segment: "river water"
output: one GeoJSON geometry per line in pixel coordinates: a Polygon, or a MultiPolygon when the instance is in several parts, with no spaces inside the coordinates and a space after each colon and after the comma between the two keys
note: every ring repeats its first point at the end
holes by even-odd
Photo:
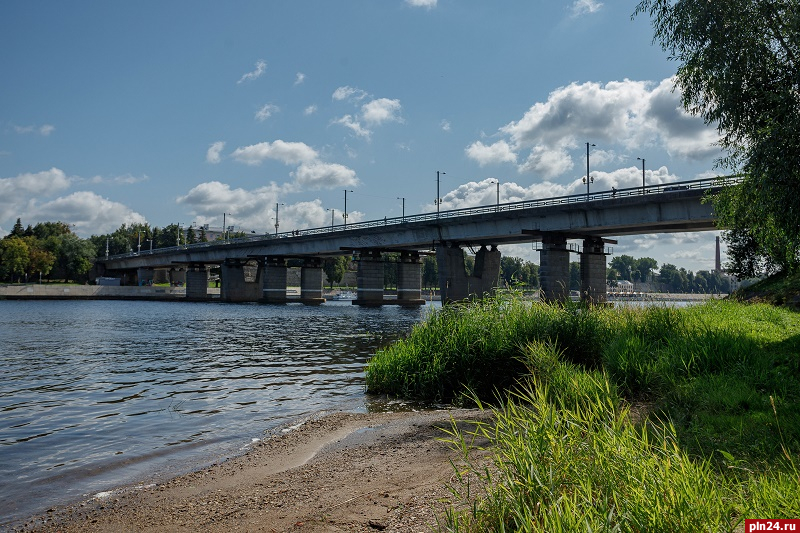
{"type": "Polygon", "coordinates": [[[391,306],[364,309],[346,302],[329,302],[320,306],[131,301],[0,301],[0,528],[57,505],[78,501],[97,493],[133,483],[161,480],[243,452],[250,443],[285,425],[324,410],[343,409],[354,411],[379,410],[386,406],[364,394],[364,367],[368,357],[381,347],[404,335],[430,311],[430,307],[407,309],[391,306]]]}

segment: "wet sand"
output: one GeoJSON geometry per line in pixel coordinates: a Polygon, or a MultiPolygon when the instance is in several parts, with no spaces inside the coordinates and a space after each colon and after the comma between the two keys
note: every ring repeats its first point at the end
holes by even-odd
{"type": "Polygon", "coordinates": [[[313,532],[427,532],[434,528],[453,498],[447,486],[455,474],[451,461],[459,464],[460,456],[443,440],[449,437],[442,429],[451,429],[452,420],[485,420],[489,414],[474,410],[441,410],[398,413],[335,413],[307,421],[301,426],[258,443],[244,455],[161,484],[121,489],[66,508],[52,510],[45,515],[30,520],[19,530],[50,532],[227,532],[231,531],[274,532],[292,531],[313,532]]]}

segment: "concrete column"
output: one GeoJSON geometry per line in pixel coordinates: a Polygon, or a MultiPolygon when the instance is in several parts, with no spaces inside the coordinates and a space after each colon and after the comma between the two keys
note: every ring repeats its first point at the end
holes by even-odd
{"type": "Polygon", "coordinates": [[[602,238],[593,237],[584,239],[580,261],[581,281],[581,299],[589,303],[602,303],[607,301],[606,276],[606,256],[604,250],[604,244],[602,238]]]}
{"type": "Polygon", "coordinates": [[[230,302],[255,302],[260,300],[262,296],[261,287],[260,268],[249,265],[247,260],[239,259],[227,259],[221,266],[221,281],[220,300],[230,302]]]}
{"type": "Polygon", "coordinates": [[[498,285],[501,262],[501,254],[494,245],[491,250],[482,246],[476,255],[473,275],[469,277],[469,296],[472,298],[483,298],[484,296],[493,294],[498,285]]]}
{"type": "Polygon", "coordinates": [[[548,301],[566,301],[569,297],[569,287],[570,283],[569,268],[569,251],[566,245],[567,238],[556,234],[544,234],[540,256],[540,278],[542,299],[548,301]]]}
{"type": "Polygon", "coordinates": [[[410,252],[402,251],[400,257],[400,262],[398,263],[397,296],[399,305],[424,305],[421,292],[421,282],[422,278],[420,257],[418,252],[410,252]]]}
{"type": "Polygon", "coordinates": [[[266,260],[264,268],[263,297],[264,301],[270,303],[285,303],[287,299],[287,273],[286,258],[278,256],[268,256],[266,260]]]}
{"type": "Polygon", "coordinates": [[[169,269],[168,276],[169,281],[170,285],[185,284],[186,278],[186,272],[184,268],[176,268],[174,267],[169,269]]]}
{"type": "Polygon", "coordinates": [[[187,269],[186,276],[186,298],[194,300],[204,300],[209,298],[208,289],[209,272],[205,265],[192,265],[187,269]]]}
{"type": "Polygon", "coordinates": [[[383,305],[384,281],[384,265],[380,250],[364,250],[360,254],[357,271],[357,298],[353,303],[357,305],[372,306],[383,305]]]}
{"type": "Polygon", "coordinates": [[[139,286],[147,285],[153,282],[155,275],[155,270],[151,268],[138,268],[137,271],[137,280],[139,286]]]}
{"type": "Polygon", "coordinates": [[[301,301],[306,304],[320,304],[324,302],[323,291],[323,278],[322,259],[317,257],[304,259],[301,269],[301,301]]]}
{"type": "Polygon", "coordinates": [[[440,243],[436,248],[436,253],[441,300],[444,303],[459,301],[467,299],[469,295],[469,282],[466,274],[464,258],[464,252],[456,245],[449,243],[440,243]]]}

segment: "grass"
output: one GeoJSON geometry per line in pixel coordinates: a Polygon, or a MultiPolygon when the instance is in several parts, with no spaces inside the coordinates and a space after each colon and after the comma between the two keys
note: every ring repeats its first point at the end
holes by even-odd
{"type": "Polygon", "coordinates": [[[665,307],[588,309],[577,305],[554,307],[506,297],[444,309],[413,330],[408,338],[383,350],[368,363],[368,389],[427,400],[493,403],[493,424],[476,425],[471,435],[454,427],[447,439],[462,452],[463,466],[456,469],[452,487],[455,502],[440,528],[450,531],[731,531],[742,527],[744,518],[797,518],[800,509],[800,314],[768,305],[717,301],[681,309],[665,307]],[[488,440],[488,461],[469,444],[478,437],[488,440]]]}

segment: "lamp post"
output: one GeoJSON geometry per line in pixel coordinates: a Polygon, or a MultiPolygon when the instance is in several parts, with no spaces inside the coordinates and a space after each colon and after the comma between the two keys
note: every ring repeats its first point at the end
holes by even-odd
{"type": "Polygon", "coordinates": [[[499,211],[500,197],[500,182],[498,178],[490,182],[496,184],[497,189],[496,192],[496,212],[499,211]]]}
{"type": "Polygon", "coordinates": [[[141,231],[137,232],[138,237],[137,250],[137,254],[140,254],[141,248],[141,231]]]}
{"type": "Polygon", "coordinates": [[[227,213],[223,213],[223,222],[222,233],[223,241],[227,243],[227,234],[226,217],[227,213]]]}
{"type": "Polygon", "coordinates": [[[275,233],[276,237],[278,236],[279,220],[279,207],[280,205],[284,205],[286,204],[277,203],[276,201],[276,205],[275,226],[275,233]]]}
{"type": "Polygon", "coordinates": [[[584,180],[586,184],[587,188],[587,195],[586,199],[589,200],[590,188],[590,182],[593,182],[593,180],[590,176],[590,166],[589,159],[590,147],[595,147],[595,144],[590,144],[588,141],[586,144],[586,176],[584,180]]]}
{"type": "Polygon", "coordinates": [[[637,157],[637,160],[641,160],[642,162],[642,193],[644,196],[646,187],[645,178],[645,160],[646,159],[637,157]]]}
{"type": "Polygon", "coordinates": [[[442,171],[443,172],[441,172],[437,170],[437,190],[436,201],[435,201],[437,208],[437,218],[438,218],[440,210],[440,205],[442,201],[441,197],[440,196],[440,174],[445,175],[446,173],[442,171]]]}
{"type": "Polygon", "coordinates": [[[326,211],[331,211],[331,228],[333,231],[334,225],[334,219],[335,209],[331,208],[326,209],[326,211]]]}
{"type": "Polygon", "coordinates": [[[344,225],[346,229],[348,215],[347,210],[347,193],[350,192],[354,192],[351,190],[349,191],[345,189],[344,192],[344,210],[343,215],[344,225]]]}
{"type": "Polygon", "coordinates": [[[109,255],[109,236],[107,236],[106,243],[106,259],[108,259],[109,255]]]}
{"type": "Polygon", "coordinates": [[[401,199],[402,201],[402,220],[404,223],[405,215],[405,198],[403,197],[397,197],[397,199],[401,199]]]}

